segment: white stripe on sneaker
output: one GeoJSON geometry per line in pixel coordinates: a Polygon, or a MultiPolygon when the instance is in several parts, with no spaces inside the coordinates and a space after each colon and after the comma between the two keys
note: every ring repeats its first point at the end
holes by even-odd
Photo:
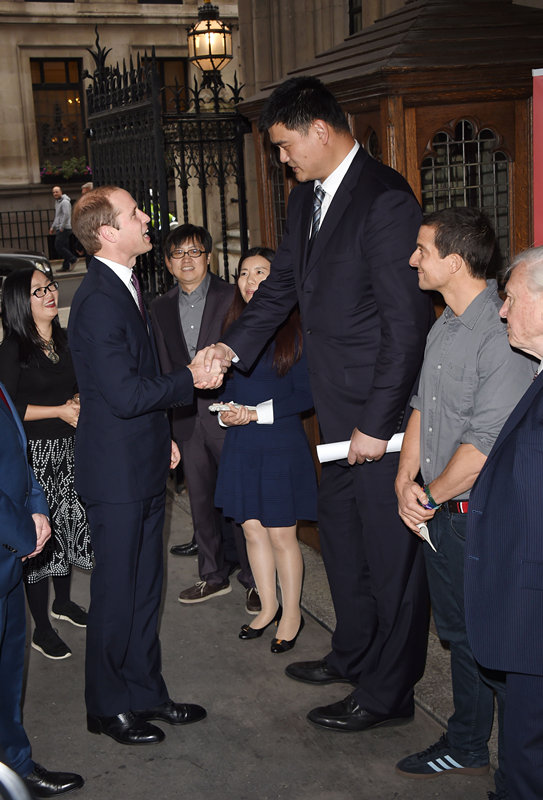
{"type": "MultiPolygon", "coordinates": [[[[456,761],[451,755],[448,754],[444,757],[453,767],[461,769],[464,767],[456,761]]],[[[441,758],[437,760],[441,761],[441,758]]]]}
{"type": "Polygon", "coordinates": [[[430,767],[436,772],[442,772],[440,771],[455,769],[453,768],[463,769],[462,765],[456,761],[448,754],[442,758],[438,758],[434,761],[427,762],[429,767],[430,767]]]}

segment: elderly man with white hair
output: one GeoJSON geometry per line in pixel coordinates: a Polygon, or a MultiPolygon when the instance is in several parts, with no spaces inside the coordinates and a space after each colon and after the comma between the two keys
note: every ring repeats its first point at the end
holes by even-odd
{"type": "MultiPolygon", "coordinates": [[[[506,698],[503,731],[509,800],[541,800],[543,796],[543,402],[543,379],[540,366],[538,374],[505,423],[470,495],[465,568],[465,598],[467,631],[473,653],[482,667],[503,671],[506,675],[506,698]]],[[[543,361],[543,246],[529,249],[517,255],[507,271],[506,298],[499,314],[506,320],[510,345],[543,361]]]]}

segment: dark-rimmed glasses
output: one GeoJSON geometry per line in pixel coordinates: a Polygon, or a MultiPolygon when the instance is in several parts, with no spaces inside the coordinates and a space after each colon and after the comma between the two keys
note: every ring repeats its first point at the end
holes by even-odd
{"type": "Polygon", "coordinates": [[[59,288],[59,283],[56,281],[51,281],[48,285],[41,287],[36,288],[36,289],[30,293],[35,297],[40,299],[44,297],[49,292],[57,291],[59,288]]]}
{"type": "Polygon", "coordinates": [[[207,251],[194,247],[186,250],[177,249],[170,253],[170,258],[176,260],[181,260],[186,254],[190,257],[196,259],[207,251]]]}

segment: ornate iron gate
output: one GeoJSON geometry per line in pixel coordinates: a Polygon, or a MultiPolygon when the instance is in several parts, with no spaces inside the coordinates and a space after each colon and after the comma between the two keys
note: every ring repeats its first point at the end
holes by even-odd
{"type": "Polygon", "coordinates": [[[234,85],[229,85],[230,94],[227,98],[223,85],[216,81],[200,87],[195,78],[187,109],[182,108],[183,95],[180,90],[174,91],[175,111],[164,113],[163,118],[168,166],[181,190],[183,217],[185,222],[189,220],[188,196],[191,186],[199,188],[203,225],[208,229],[208,190],[216,185],[219,195],[220,223],[221,228],[224,278],[228,280],[230,275],[227,201],[231,187],[236,186],[236,196],[229,198],[238,205],[238,219],[241,252],[245,251],[248,245],[245,182],[243,150],[244,134],[250,131],[250,124],[234,107],[242,99],[240,93],[242,89],[234,75],[234,85]]]}
{"type": "Polygon", "coordinates": [[[191,92],[190,110],[183,108],[181,100],[182,90],[174,88],[174,111],[162,112],[160,83],[153,49],[151,57],[138,55],[136,65],[110,67],[105,64],[109,51],[100,46],[97,31],[96,50],[88,49],[97,65],[92,75],[86,72],[83,77],[92,80],[86,91],[91,163],[95,185],[113,184],[121,186],[131,193],[140,206],[150,217],[154,232],[152,250],[138,259],[138,269],[148,299],[162,292],[172,284],[163,267],[162,244],[170,225],[168,189],[176,180],[181,192],[183,221],[189,221],[189,192],[199,190],[201,211],[193,222],[209,227],[208,212],[210,194],[216,185],[218,189],[224,277],[229,280],[229,249],[227,196],[234,185],[237,196],[229,198],[237,203],[241,248],[247,248],[247,227],[243,148],[244,134],[249,130],[247,121],[233,107],[240,99],[240,87],[235,80],[230,101],[223,100],[221,87],[216,85],[203,91],[196,82],[191,92]],[[212,95],[212,107],[205,103],[212,95]]]}
{"type": "Polygon", "coordinates": [[[142,209],[150,216],[153,229],[153,250],[139,257],[138,270],[147,295],[152,296],[165,290],[165,280],[162,266],[162,244],[160,232],[168,229],[168,195],[160,105],[160,88],[153,57],[141,59],[138,53],[136,67],[131,60],[128,68],[123,63],[123,68],[106,66],[105,62],[108,52],[100,47],[97,33],[96,51],[89,50],[96,63],[94,74],[85,73],[83,77],[92,79],[87,91],[88,135],[90,139],[91,162],[95,186],[108,184],[122,186],[132,195],[142,209]]]}

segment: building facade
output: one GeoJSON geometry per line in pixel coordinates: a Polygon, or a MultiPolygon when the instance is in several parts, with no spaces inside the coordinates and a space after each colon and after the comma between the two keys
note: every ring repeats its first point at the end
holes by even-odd
{"type": "MultiPolygon", "coordinates": [[[[154,48],[164,86],[189,85],[199,71],[188,64],[187,29],[198,20],[198,0],[163,2],[92,0],[76,0],[65,2],[40,2],[21,0],[0,0],[0,80],[2,84],[2,105],[0,116],[0,211],[19,209],[39,209],[51,206],[50,191],[52,182],[68,187],[77,197],[81,183],[91,179],[88,142],[86,138],[85,87],[85,70],[92,74],[97,64],[88,49],[95,49],[97,28],[101,47],[109,50],[108,64],[129,64],[154,48]]],[[[221,6],[221,18],[233,28],[234,59],[225,71],[225,80],[231,80],[238,65],[239,42],[237,23],[237,2],[223,2],[221,6]]]]}

